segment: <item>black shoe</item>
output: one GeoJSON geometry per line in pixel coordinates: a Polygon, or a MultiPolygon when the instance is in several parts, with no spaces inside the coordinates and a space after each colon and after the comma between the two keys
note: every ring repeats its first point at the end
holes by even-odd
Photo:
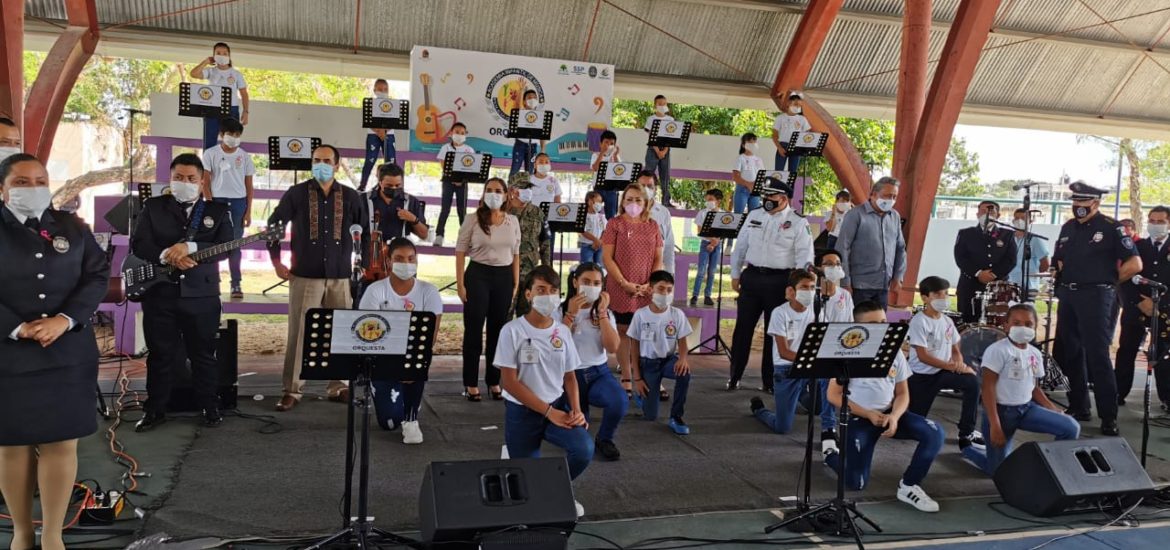
{"type": "Polygon", "coordinates": [[[612,440],[595,440],[595,449],[600,453],[603,458],[610,461],[615,461],[620,459],[621,453],[612,440]]]}
{"type": "Polygon", "coordinates": [[[729,379],[724,387],[728,391],[734,391],[739,389],[740,382],[729,379]]]}
{"type": "Polygon", "coordinates": [[[691,298],[689,302],[690,306],[694,307],[697,306],[697,302],[698,300],[697,296],[695,296],[691,298]]]}
{"type": "Polygon", "coordinates": [[[1075,411],[1071,409],[1066,409],[1064,414],[1071,416],[1078,421],[1085,422],[1092,420],[1092,416],[1090,411],[1075,411]]]}
{"type": "Polygon", "coordinates": [[[763,392],[768,394],[771,395],[774,393],[774,388],[770,387],[762,387],[762,386],[757,388],[757,391],[763,392]]]}
{"type": "Polygon", "coordinates": [[[1161,409],[1163,412],[1170,413],[1170,403],[1164,402],[1161,405],[1161,409]]]}
{"type": "Polygon", "coordinates": [[[1101,429],[1101,433],[1105,436],[1119,436],[1120,434],[1119,428],[1116,419],[1110,420],[1102,420],[1101,429]]]}
{"type": "Polygon", "coordinates": [[[704,298],[704,304],[708,306],[715,306],[715,301],[710,297],[708,296],[704,298]]]}
{"type": "Polygon", "coordinates": [[[826,430],[821,432],[821,441],[837,441],[837,435],[836,431],[832,430],[826,430]]]}
{"type": "Polygon", "coordinates": [[[202,414],[203,420],[202,424],[207,427],[217,427],[223,422],[224,418],[220,410],[216,407],[202,409],[202,414]]]}
{"type": "Polygon", "coordinates": [[[141,420],[138,421],[135,426],[135,432],[141,433],[149,431],[162,424],[166,423],[167,419],[164,413],[160,413],[151,411],[147,411],[141,420]]]}
{"type": "Polygon", "coordinates": [[[750,403],[750,408],[753,415],[757,414],[759,411],[765,408],[765,405],[763,401],[760,397],[756,396],[751,398],[750,403]]]}

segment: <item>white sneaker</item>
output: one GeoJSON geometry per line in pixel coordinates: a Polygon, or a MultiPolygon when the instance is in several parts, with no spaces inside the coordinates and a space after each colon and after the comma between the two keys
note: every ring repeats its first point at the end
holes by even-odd
{"type": "Polygon", "coordinates": [[[423,436],[418,421],[408,421],[402,423],[403,443],[406,444],[419,444],[423,443],[423,436]]]}
{"type": "Polygon", "coordinates": [[[922,488],[916,485],[908,486],[899,481],[899,487],[897,493],[897,499],[911,505],[922,512],[935,513],[939,511],[939,506],[937,502],[930,498],[922,488]]]}
{"type": "Polygon", "coordinates": [[[839,452],[838,446],[836,441],[832,439],[826,439],[822,441],[822,454],[826,457],[830,454],[839,452]]]}
{"type": "Polygon", "coordinates": [[[436,236],[434,239],[433,245],[436,247],[441,247],[443,246],[444,238],[443,236],[436,236]]]}
{"type": "Polygon", "coordinates": [[[584,516],[585,510],[582,504],[575,500],[574,501],[577,517],[578,518],[584,516]]]}

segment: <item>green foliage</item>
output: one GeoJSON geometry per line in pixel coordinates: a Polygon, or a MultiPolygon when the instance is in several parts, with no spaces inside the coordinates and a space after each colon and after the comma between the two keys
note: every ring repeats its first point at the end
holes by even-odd
{"type": "Polygon", "coordinates": [[[987,190],[979,181],[979,160],[978,153],[968,152],[965,139],[959,138],[952,138],[944,165],[940,183],[940,194],[955,196],[973,197],[986,195],[987,190]]]}
{"type": "Polygon", "coordinates": [[[360,108],[362,98],[369,96],[372,89],[373,79],[324,75],[312,75],[271,70],[241,68],[251,99],[256,100],[298,104],[327,105],[360,108]]]}

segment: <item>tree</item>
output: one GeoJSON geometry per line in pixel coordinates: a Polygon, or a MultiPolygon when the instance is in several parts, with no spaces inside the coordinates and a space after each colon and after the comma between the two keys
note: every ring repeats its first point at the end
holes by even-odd
{"type": "Polygon", "coordinates": [[[965,139],[952,137],[940,180],[940,194],[952,196],[975,197],[987,195],[987,190],[979,181],[979,158],[978,153],[968,151],[965,139]]]}
{"type": "MultiPolygon", "coordinates": [[[[1156,152],[1166,145],[1158,143],[1127,138],[1115,139],[1092,135],[1077,135],[1077,143],[1095,142],[1115,151],[1123,158],[1129,173],[1128,186],[1122,193],[1118,200],[1129,203],[1129,217],[1134,221],[1136,232],[1141,233],[1144,219],[1142,205],[1143,187],[1151,197],[1161,198],[1170,196],[1170,178],[1160,166],[1165,164],[1157,158],[1165,154],[1156,152]],[[1147,176],[1155,180],[1151,185],[1142,185],[1147,176]]],[[[1109,166],[1118,167],[1120,159],[1110,160],[1109,166]]]]}

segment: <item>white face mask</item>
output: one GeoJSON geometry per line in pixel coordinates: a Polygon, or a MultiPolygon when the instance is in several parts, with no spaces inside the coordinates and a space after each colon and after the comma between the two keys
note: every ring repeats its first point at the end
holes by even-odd
{"type": "Polygon", "coordinates": [[[600,202],[593,204],[593,212],[598,213],[602,213],[604,209],[604,203],[600,202]]]}
{"type": "Polygon", "coordinates": [[[798,106],[793,106],[791,110],[793,115],[797,115],[802,114],[802,107],[798,106]]]}
{"type": "Polygon", "coordinates": [[[608,155],[612,154],[615,149],[616,146],[612,144],[606,146],[605,150],[605,154],[608,155]]]}
{"type": "Polygon", "coordinates": [[[717,209],[718,205],[718,202],[710,200],[709,200],[705,202],[706,206],[709,210],[713,210],[717,209]]]}
{"type": "Polygon", "coordinates": [[[526,100],[525,104],[527,108],[531,110],[536,108],[538,102],[534,99],[528,99],[530,100],[526,100]]]}
{"type": "Polygon", "coordinates": [[[544,317],[552,317],[560,307],[560,297],[556,294],[549,295],[538,295],[533,297],[532,302],[532,308],[544,317]]]}
{"type": "Polygon", "coordinates": [[[837,202],[835,206],[838,212],[843,212],[841,213],[847,212],[850,208],[850,203],[847,201],[843,202],[837,202]]]}
{"type": "Polygon", "coordinates": [[[240,144],[241,138],[237,136],[229,135],[225,134],[222,139],[223,144],[230,148],[237,148],[240,144]]]}
{"type": "Polygon", "coordinates": [[[462,145],[466,140],[466,135],[462,134],[452,134],[451,138],[452,142],[456,145],[462,145]]]}
{"type": "Polygon", "coordinates": [[[835,284],[844,278],[845,273],[842,266],[830,266],[824,268],[824,275],[826,279],[835,284]]]}
{"type": "Polygon", "coordinates": [[[758,143],[754,142],[749,142],[744,145],[745,150],[752,153],[756,153],[758,149],[758,143]]]}
{"type": "Polygon", "coordinates": [[[1026,230],[1027,226],[1027,221],[1022,219],[1016,219],[1011,223],[1015,228],[1022,231],[1026,230]]]}
{"type": "Polygon", "coordinates": [[[944,298],[940,298],[936,299],[931,299],[930,304],[931,308],[938,312],[943,312],[947,311],[949,303],[948,299],[944,298]]]}
{"type": "Polygon", "coordinates": [[[546,176],[551,174],[551,164],[536,164],[535,169],[537,174],[541,174],[546,176]]]}
{"type": "Polygon", "coordinates": [[[179,181],[175,181],[170,184],[171,195],[180,203],[187,203],[196,200],[199,196],[201,191],[199,184],[179,181]]]}
{"type": "Polygon", "coordinates": [[[1154,239],[1158,239],[1165,238],[1170,231],[1170,225],[1164,224],[1147,224],[1147,231],[1150,237],[1154,239]]]}
{"type": "Polygon", "coordinates": [[[652,297],[652,303],[657,307],[661,309],[665,309],[669,308],[672,302],[673,297],[669,294],[661,294],[655,293],[652,297]]]}
{"type": "Polygon", "coordinates": [[[602,288],[598,286],[581,285],[578,290],[581,295],[585,297],[588,303],[592,304],[599,298],[602,288]]]}
{"type": "Polygon", "coordinates": [[[668,107],[665,105],[657,105],[655,108],[656,113],[659,115],[664,115],[668,112],[668,107]]]}
{"type": "Polygon", "coordinates": [[[517,192],[517,196],[520,201],[524,203],[530,203],[532,199],[532,189],[522,189],[517,192]]]}
{"type": "Polygon", "coordinates": [[[1014,326],[1009,328],[1009,337],[1011,341],[1017,344],[1026,344],[1031,342],[1035,337],[1035,329],[1023,326],[1014,326]]]}
{"type": "Polygon", "coordinates": [[[392,273],[400,279],[406,280],[416,277],[418,265],[410,263],[394,262],[391,267],[392,273]]]}
{"type": "Polygon", "coordinates": [[[815,297],[815,290],[802,290],[795,290],[795,300],[806,308],[811,306],[815,297]]]}
{"type": "Polygon", "coordinates": [[[16,154],[20,153],[21,149],[18,147],[0,147],[0,162],[4,161],[9,157],[16,154]]]}
{"type": "Polygon", "coordinates": [[[230,65],[230,56],[224,55],[214,55],[213,57],[216,64],[221,66],[225,66],[230,65]]]}
{"type": "Polygon", "coordinates": [[[12,211],[30,218],[39,220],[51,202],[51,193],[48,186],[37,186],[35,187],[15,187],[9,190],[9,197],[6,204],[12,211]]]}
{"type": "Polygon", "coordinates": [[[896,199],[880,199],[880,198],[875,201],[878,209],[883,212],[890,212],[894,207],[896,199]]]}
{"type": "Polygon", "coordinates": [[[388,92],[379,91],[375,91],[374,93],[376,98],[381,99],[387,99],[390,97],[389,96],[388,92]]]}
{"type": "Polygon", "coordinates": [[[483,197],[484,203],[491,209],[496,210],[502,207],[504,200],[503,195],[496,193],[485,193],[483,197]]]}

